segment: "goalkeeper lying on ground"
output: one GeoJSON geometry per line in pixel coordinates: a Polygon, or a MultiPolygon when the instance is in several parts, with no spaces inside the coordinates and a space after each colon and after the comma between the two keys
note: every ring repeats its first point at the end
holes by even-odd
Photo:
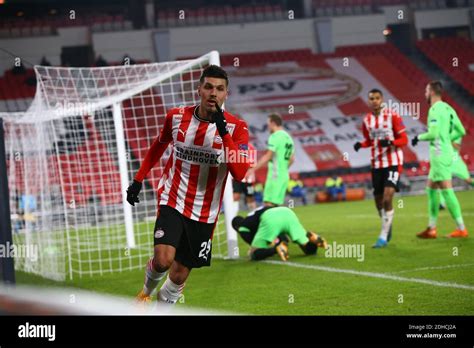
{"type": "Polygon", "coordinates": [[[306,255],[311,255],[316,254],[318,247],[326,248],[328,243],[320,236],[313,232],[305,230],[295,213],[289,207],[262,207],[249,214],[246,218],[237,215],[232,221],[233,228],[238,232],[245,242],[251,245],[249,255],[252,260],[261,260],[278,253],[281,259],[285,261],[289,259],[288,248],[288,239],[286,235],[294,242],[297,243],[306,255]]]}

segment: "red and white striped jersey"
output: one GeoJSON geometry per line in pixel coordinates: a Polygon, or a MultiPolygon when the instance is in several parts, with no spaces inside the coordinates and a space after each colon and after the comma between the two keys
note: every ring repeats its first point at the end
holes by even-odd
{"type": "MultiPolygon", "coordinates": [[[[217,220],[221,205],[226,181],[229,170],[228,165],[225,163],[223,141],[218,132],[215,124],[201,118],[196,113],[197,106],[181,108],[173,108],[168,113],[159,139],[160,143],[172,143],[172,152],[165,167],[158,186],[158,199],[159,205],[166,205],[172,207],[189,219],[206,223],[213,223],[217,220]]],[[[248,131],[246,123],[226,111],[224,114],[227,122],[227,129],[233,141],[237,146],[241,155],[248,156],[248,131]]]]}
{"type": "Polygon", "coordinates": [[[383,109],[377,117],[373,113],[368,113],[364,118],[362,128],[366,146],[371,148],[371,165],[374,169],[390,167],[391,166],[398,166],[401,168],[403,164],[403,152],[400,146],[391,145],[386,147],[381,147],[378,141],[385,139],[394,142],[395,140],[400,138],[401,134],[405,132],[405,127],[400,116],[388,109],[383,109]]]}

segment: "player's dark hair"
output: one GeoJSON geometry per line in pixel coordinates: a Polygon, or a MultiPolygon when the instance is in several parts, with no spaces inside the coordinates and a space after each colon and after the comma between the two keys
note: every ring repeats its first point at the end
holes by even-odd
{"type": "Polygon", "coordinates": [[[273,113],[268,116],[269,120],[278,126],[282,126],[283,120],[282,122],[282,118],[279,114],[273,113]]]}
{"type": "Polygon", "coordinates": [[[227,87],[229,83],[228,76],[225,70],[220,67],[216,65],[210,65],[204,69],[200,78],[201,85],[204,81],[205,77],[210,77],[223,79],[226,81],[226,85],[227,87]]]}
{"type": "Polygon", "coordinates": [[[436,95],[441,96],[442,92],[443,92],[443,88],[442,83],[438,80],[433,80],[435,81],[430,81],[429,84],[431,91],[433,91],[436,95]]]}
{"type": "Polygon", "coordinates": [[[232,220],[232,222],[231,223],[233,228],[234,228],[237,232],[239,228],[244,220],[245,219],[241,216],[235,216],[232,220]]]}
{"type": "Polygon", "coordinates": [[[317,245],[311,242],[307,242],[304,246],[301,246],[301,248],[306,255],[313,255],[317,253],[317,249],[318,249],[317,245]]]}
{"type": "Polygon", "coordinates": [[[382,97],[383,95],[383,94],[381,90],[376,88],[371,89],[368,93],[368,94],[377,93],[381,95],[382,97]]]}

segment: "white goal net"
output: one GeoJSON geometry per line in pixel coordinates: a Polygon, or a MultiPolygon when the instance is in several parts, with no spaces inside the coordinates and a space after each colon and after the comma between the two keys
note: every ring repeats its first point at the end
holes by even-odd
{"type": "MultiPolygon", "coordinates": [[[[153,229],[156,216],[156,190],[160,176],[170,152],[169,148],[158,165],[152,170],[145,180],[138,205],[131,207],[125,200],[125,191],[144,158],[149,146],[158,135],[168,108],[198,104],[196,89],[203,69],[210,64],[219,64],[219,54],[214,51],[194,60],[94,68],[69,68],[36,66],[37,90],[31,106],[25,113],[0,114],[4,119],[13,238],[15,245],[31,248],[34,257],[15,257],[15,268],[56,280],[143,268],[153,249],[153,229]]],[[[235,233],[230,229],[230,218],[235,214],[232,210],[230,186],[228,181],[225,196],[226,219],[221,215],[214,235],[213,256],[234,258],[238,256],[235,233]]]]}

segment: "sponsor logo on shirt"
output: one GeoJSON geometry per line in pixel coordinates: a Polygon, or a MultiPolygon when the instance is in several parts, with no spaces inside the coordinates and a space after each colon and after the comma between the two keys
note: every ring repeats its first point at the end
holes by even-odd
{"type": "Polygon", "coordinates": [[[176,157],[184,161],[191,162],[197,164],[217,165],[220,163],[219,158],[222,152],[207,151],[203,149],[197,148],[187,147],[175,146],[175,153],[176,157]]]}

